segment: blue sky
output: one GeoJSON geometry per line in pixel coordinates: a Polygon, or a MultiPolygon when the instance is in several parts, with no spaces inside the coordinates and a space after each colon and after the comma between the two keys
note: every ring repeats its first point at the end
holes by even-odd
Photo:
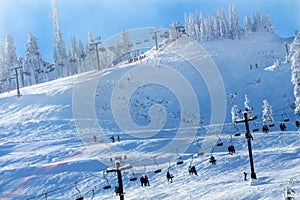
{"type": "MultiPolygon", "coordinates": [[[[295,30],[300,28],[300,0],[237,0],[233,1],[223,0],[57,0],[57,6],[60,13],[60,23],[64,39],[69,46],[71,36],[75,36],[81,38],[83,42],[87,43],[87,32],[93,32],[94,36],[100,36],[104,39],[119,32],[123,29],[129,29],[145,27],[156,26],[167,28],[172,21],[178,21],[183,22],[183,16],[184,12],[193,12],[197,9],[205,15],[206,13],[213,14],[216,8],[225,8],[227,12],[228,4],[234,4],[240,15],[240,20],[243,20],[245,13],[251,16],[257,10],[270,15],[271,19],[276,29],[276,33],[283,37],[293,36],[295,30]]],[[[50,16],[51,7],[50,0],[0,0],[0,42],[4,44],[6,32],[13,34],[18,56],[24,56],[27,38],[27,34],[30,32],[39,39],[40,46],[43,56],[47,60],[53,60],[52,55],[53,50],[52,43],[53,38],[52,23],[50,16]]]]}

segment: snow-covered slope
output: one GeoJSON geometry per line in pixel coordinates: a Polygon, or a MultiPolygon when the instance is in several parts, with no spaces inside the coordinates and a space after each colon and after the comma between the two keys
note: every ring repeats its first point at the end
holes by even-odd
{"type": "MultiPolygon", "coordinates": [[[[256,171],[258,178],[256,182],[251,183],[243,181],[243,171],[249,173],[248,153],[245,138],[232,136],[237,132],[244,133],[244,127],[242,123],[235,128],[230,122],[231,99],[227,97],[226,117],[222,133],[217,134],[225,145],[212,147],[203,155],[198,155],[210,123],[212,101],[207,80],[198,73],[189,62],[178,55],[170,53],[167,46],[158,51],[151,50],[146,53],[146,58],[140,61],[100,72],[93,71],[66,78],[21,89],[22,98],[17,99],[14,91],[0,95],[0,199],[46,199],[76,199],[79,195],[74,182],[85,198],[92,198],[94,192],[95,199],[118,199],[113,190],[117,183],[115,173],[103,174],[103,170],[112,165],[110,158],[114,159],[116,155],[121,155],[125,164],[131,164],[133,168],[124,172],[124,185],[127,199],[281,199],[290,177],[294,180],[295,197],[299,198],[300,184],[299,135],[294,124],[295,119],[291,106],[293,101],[292,88],[290,81],[290,64],[283,64],[273,71],[263,70],[277,60],[284,61],[285,57],[284,40],[271,33],[253,33],[243,37],[239,40],[224,40],[199,43],[204,47],[219,69],[225,88],[225,94],[237,92],[236,103],[242,110],[245,94],[247,94],[256,115],[261,115],[262,100],[266,98],[272,106],[276,126],[271,128],[269,134],[258,132],[253,134],[253,151],[256,171]],[[196,127],[185,128],[182,132],[188,134],[192,131],[196,131],[191,143],[185,153],[177,153],[181,149],[169,148],[168,152],[159,150],[171,143],[176,136],[183,112],[181,109],[182,101],[188,101],[191,96],[187,95],[179,98],[175,91],[154,81],[144,85],[137,85],[128,101],[128,112],[134,125],[130,133],[126,132],[115,119],[117,112],[112,101],[116,87],[127,89],[117,81],[124,78],[128,81],[136,80],[132,71],[142,64],[146,65],[167,66],[188,81],[194,91],[201,114],[200,120],[196,127]],[[141,188],[139,182],[130,182],[129,179],[135,174],[139,178],[143,173],[150,177],[150,187],[141,188]],[[279,132],[278,124],[287,116],[291,120],[286,123],[288,132],[279,132]],[[197,167],[199,176],[189,176],[187,169],[191,162],[197,167]],[[173,183],[168,183],[165,176],[168,169],[175,177],[173,183]],[[228,155],[227,148],[230,143],[236,147],[236,154],[228,155]],[[211,150],[217,161],[217,165],[213,166],[208,162],[211,150]],[[121,136],[121,142],[111,143],[110,136],[121,136]],[[91,106],[95,108],[92,113],[95,118],[85,115],[91,106]],[[180,156],[184,161],[184,165],[175,165],[180,156]],[[101,189],[108,183],[112,185],[112,189],[106,190],[101,189]],[[152,173],[158,167],[163,169],[161,174],[152,173]],[[159,127],[156,130],[145,130],[147,126],[159,127]],[[160,109],[162,113],[154,113],[160,109]],[[158,122],[153,125],[153,120],[158,122]]],[[[251,128],[263,126],[260,118],[251,124],[251,128]]],[[[170,74],[160,74],[159,78],[170,80],[170,74]]],[[[178,89],[185,86],[178,80],[178,89]]],[[[123,105],[116,106],[123,109],[123,105]]]]}

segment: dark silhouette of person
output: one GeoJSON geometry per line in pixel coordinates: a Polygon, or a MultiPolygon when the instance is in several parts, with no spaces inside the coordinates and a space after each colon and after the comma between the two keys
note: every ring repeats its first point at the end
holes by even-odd
{"type": "Polygon", "coordinates": [[[196,175],[197,176],[198,176],[197,171],[195,167],[196,166],[192,166],[191,169],[191,173],[196,175]]]}
{"type": "Polygon", "coordinates": [[[233,155],[235,153],[235,149],[233,145],[232,145],[228,146],[228,148],[229,154],[233,155]]]}
{"type": "Polygon", "coordinates": [[[246,172],[242,172],[244,173],[244,180],[247,181],[247,173],[246,172]]]}
{"type": "Polygon", "coordinates": [[[145,184],[145,180],[144,176],[141,176],[140,180],[142,188],[145,184]]]}
{"type": "Polygon", "coordinates": [[[269,129],[267,125],[264,125],[262,129],[262,130],[264,133],[268,133],[269,131],[269,129]]]}
{"type": "Polygon", "coordinates": [[[147,174],[144,178],[144,182],[145,186],[150,186],[148,176],[147,178],[147,174]]]}
{"type": "Polygon", "coordinates": [[[286,129],[286,125],[283,123],[280,124],[280,129],[281,131],[285,131],[286,129]]]}
{"type": "Polygon", "coordinates": [[[211,161],[208,161],[214,165],[216,165],[216,160],[213,155],[212,157],[211,155],[210,160],[211,161]]]}
{"type": "Polygon", "coordinates": [[[112,143],[116,142],[115,141],[115,140],[114,136],[111,136],[112,143]]]}
{"type": "Polygon", "coordinates": [[[121,136],[117,135],[117,139],[120,143],[120,137],[121,136]]]}
{"type": "Polygon", "coordinates": [[[166,176],[167,176],[168,183],[170,181],[172,184],[172,180],[174,176],[169,173],[169,171],[168,171],[166,176]]]}

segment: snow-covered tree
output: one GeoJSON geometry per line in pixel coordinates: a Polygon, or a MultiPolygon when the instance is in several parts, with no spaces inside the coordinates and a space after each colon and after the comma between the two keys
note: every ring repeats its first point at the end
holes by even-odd
{"type": "Polygon", "coordinates": [[[231,36],[232,34],[232,39],[239,39],[240,37],[240,31],[239,16],[237,11],[234,5],[230,5],[232,6],[229,6],[229,12],[230,26],[231,36]]]}
{"type": "Polygon", "coordinates": [[[294,53],[291,59],[292,63],[291,69],[292,71],[291,82],[293,83],[294,87],[295,105],[295,114],[300,114],[300,33],[298,32],[292,44],[291,45],[291,49],[294,53]]]}
{"type": "Polygon", "coordinates": [[[238,105],[233,105],[231,111],[232,118],[232,122],[234,123],[238,120],[240,119],[239,116],[239,111],[240,111],[237,106],[238,105]]]}
{"type": "Polygon", "coordinates": [[[84,60],[86,56],[86,55],[83,43],[82,42],[79,38],[78,41],[78,47],[77,51],[78,55],[78,72],[81,71],[81,68],[84,60]]]}
{"type": "Polygon", "coordinates": [[[78,73],[78,50],[77,43],[75,37],[72,37],[71,40],[71,47],[69,51],[68,66],[69,71],[70,75],[73,75],[78,73]]]}
{"type": "Polygon", "coordinates": [[[7,67],[6,60],[6,54],[5,50],[4,45],[0,43],[0,92],[4,92],[8,90],[9,88],[9,71],[7,67]]]}
{"type": "Polygon", "coordinates": [[[221,39],[229,38],[230,33],[229,35],[230,30],[229,32],[229,27],[227,19],[225,10],[223,9],[222,8],[220,19],[220,35],[221,39]]]}
{"type": "Polygon", "coordinates": [[[245,93],[245,98],[244,105],[245,111],[252,111],[252,107],[250,105],[250,101],[247,95],[245,93]]]}
{"type": "Polygon", "coordinates": [[[6,78],[9,80],[10,88],[15,88],[16,86],[16,85],[15,81],[12,81],[12,79],[10,79],[13,75],[11,74],[15,73],[11,70],[10,69],[17,67],[18,67],[18,60],[16,52],[16,48],[14,44],[13,37],[8,33],[7,32],[6,39],[6,50],[5,48],[6,56],[6,62],[7,74],[6,78]]]}
{"type": "Polygon", "coordinates": [[[95,42],[93,34],[90,32],[88,32],[88,43],[86,47],[86,56],[80,68],[80,72],[86,72],[84,71],[94,70],[98,68],[97,62],[97,58],[96,47],[95,45],[90,45],[93,44],[95,42]]]}
{"type": "Polygon", "coordinates": [[[43,62],[42,57],[39,46],[38,45],[38,41],[36,37],[34,37],[30,32],[28,35],[28,40],[26,46],[26,53],[24,62],[23,66],[24,82],[25,86],[43,82],[46,80],[46,72],[43,66],[43,62]]]}
{"type": "Polygon", "coordinates": [[[270,104],[268,103],[267,99],[265,99],[263,100],[263,104],[262,109],[263,107],[262,114],[263,112],[262,117],[264,123],[270,122],[272,125],[274,122],[272,115],[272,108],[270,104]]]}
{"type": "Polygon", "coordinates": [[[252,24],[250,19],[248,15],[246,15],[244,19],[244,30],[247,34],[247,32],[251,32],[252,30],[252,24]]]}
{"type": "Polygon", "coordinates": [[[51,0],[51,14],[53,22],[54,28],[54,36],[55,34],[54,41],[54,57],[55,67],[57,74],[57,78],[66,76],[67,74],[67,55],[66,50],[65,43],[63,39],[62,33],[60,29],[59,18],[59,16],[56,5],[56,0],[51,0]]]}

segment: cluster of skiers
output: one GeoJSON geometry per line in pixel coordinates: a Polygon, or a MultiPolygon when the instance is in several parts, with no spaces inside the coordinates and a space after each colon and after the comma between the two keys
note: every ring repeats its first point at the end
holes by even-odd
{"type": "MultiPolygon", "coordinates": [[[[112,143],[116,142],[115,141],[115,137],[113,136],[111,136],[112,143]]],[[[121,136],[117,135],[117,141],[121,142],[120,141],[120,137],[121,136]]]]}
{"type": "Polygon", "coordinates": [[[149,180],[146,174],[145,176],[141,176],[140,180],[142,188],[144,186],[147,187],[145,186],[150,186],[149,180]]]}

